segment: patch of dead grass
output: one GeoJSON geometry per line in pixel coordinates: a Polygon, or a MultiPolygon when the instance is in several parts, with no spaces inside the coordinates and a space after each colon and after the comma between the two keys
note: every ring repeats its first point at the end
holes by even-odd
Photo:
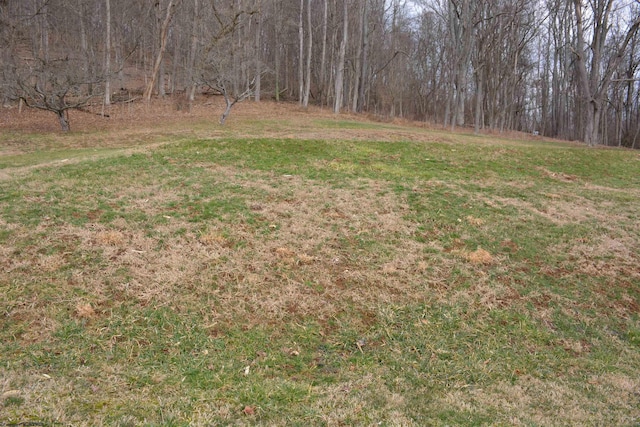
{"type": "MultiPolygon", "coordinates": [[[[632,281],[640,279],[640,270],[638,266],[640,262],[640,244],[630,235],[612,237],[609,233],[604,235],[595,236],[588,241],[581,239],[573,242],[568,245],[562,245],[552,248],[555,251],[560,251],[569,254],[573,268],[584,274],[595,277],[604,277],[612,279],[623,279],[632,281]]],[[[552,269],[551,274],[556,273],[552,269]]]]}
{"type": "Polygon", "coordinates": [[[199,240],[203,245],[208,246],[231,247],[232,243],[217,231],[210,231],[199,236],[199,240]]]}
{"type": "Polygon", "coordinates": [[[82,302],[78,302],[75,307],[75,314],[78,318],[83,319],[90,319],[96,316],[96,312],[90,303],[82,302]]]}
{"type": "Polygon", "coordinates": [[[464,248],[464,243],[461,239],[456,239],[451,247],[445,251],[465,260],[471,264],[477,266],[485,265],[486,266],[496,263],[496,258],[488,251],[480,247],[473,251],[470,251],[464,248]]]}
{"type": "Polygon", "coordinates": [[[486,250],[479,247],[475,250],[465,255],[465,258],[473,264],[480,265],[488,265],[494,263],[494,257],[486,250]]]}
{"type": "Polygon", "coordinates": [[[101,245],[110,246],[122,246],[126,243],[126,238],[122,232],[115,230],[107,230],[96,233],[95,237],[97,244],[101,245]]]}
{"type": "Polygon", "coordinates": [[[472,225],[477,227],[482,225],[486,222],[483,219],[474,217],[475,216],[470,215],[466,217],[467,222],[472,225]]]}
{"type": "Polygon", "coordinates": [[[562,182],[572,182],[577,180],[578,178],[576,175],[566,174],[562,172],[554,172],[549,170],[549,169],[542,167],[536,167],[536,169],[543,173],[545,175],[551,178],[558,180],[562,182]]]}
{"type": "MultiPolygon", "coordinates": [[[[228,183],[263,193],[260,200],[247,202],[260,205],[260,224],[273,225],[267,234],[240,219],[232,226],[213,219],[199,225],[175,217],[155,226],[155,233],[150,233],[121,217],[107,225],[92,223],[82,226],[67,225],[51,229],[44,223],[33,232],[49,234],[44,246],[67,240],[69,250],[44,257],[37,254],[37,247],[9,267],[27,270],[33,266],[55,273],[65,267],[71,254],[95,254],[105,261],[101,264],[70,272],[71,282],[61,276],[53,279],[63,295],[71,290],[70,285],[87,292],[92,309],[100,313],[119,301],[135,302],[142,306],[195,307],[208,298],[211,302],[210,320],[227,322],[231,319],[241,319],[249,324],[258,324],[308,316],[323,321],[354,305],[373,311],[382,303],[419,300],[425,296],[419,283],[445,283],[445,277],[437,277],[442,266],[433,269],[427,278],[422,275],[434,262],[424,255],[425,245],[410,238],[416,225],[407,220],[408,205],[394,193],[386,192],[381,196],[382,184],[374,181],[362,182],[357,187],[334,189],[293,176],[281,179],[277,186],[273,185],[271,174],[255,174],[250,180],[229,167],[210,170],[228,183]]],[[[135,188],[122,188],[116,197],[128,201],[127,207],[151,216],[162,214],[167,199],[180,197],[173,192],[135,188]]],[[[71,306],[78,317],[83,318],[87,312],[71,306]]]]}
{"type": "Polygon", "coordinates": [[[520,199],[495,196],[485,201],[488,205],[500,209],[506,206],[513,207],[526,214],[522,216],[525,221],[528,216],[534,215],[542,217],[551,222],[558,225],[564,225],[585,222],[592,219],[597,219],[599,214],[594,203],[587,200],[575,201],[570,202],[556,198],[551,198],[545,202],[544,207],[538,207],[533,203],[520,199]]]}
{"type": "Polygon", "coordinates": [[[367,419],[374,425],[405,426],[409,427],[420,425],[406,415],[406,402],[403,396],[390,390],[383,380],[372,372],[371,374],[335,385],[316,390],[323,396],[312,407],[320,414],[323,423],[330,426],[336,426],[349,424],[350,420],[367,419]],[[372,399],[377,403],[375,406],[370,403],[372,399]]]}
{"type": "Polygon", "coordinates": [[[616,373],[593,377],[584,387],[591,389],[589,395],[598,395],[597,399],[590,398],[561,379],[555,380],[544,380],[528,375],[519,376],[515,383],[500,383],[484,389],[464,390],[454,390],[441,400],[441,405],[453,409],[488,415],[492,409],[503,415],[501,422],[507,422],[511,425],[528,425],[532,423],[543,426],[555,426],[560,419],[565,423],[580,425],[629,425],[636,421],[640,412],[637,407],[633,408],[634,402],[639,403],[640,399],[629,398],[639,387],[639,381],[616,373]],[[621,405],[625,406],[625,412],[620,411],[621,405]]]}

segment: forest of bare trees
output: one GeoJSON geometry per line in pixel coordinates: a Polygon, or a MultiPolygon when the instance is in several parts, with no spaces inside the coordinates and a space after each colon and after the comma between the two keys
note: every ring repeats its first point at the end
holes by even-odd
{"type": "Polygon", "coordinates": [[[63,129],[69,129],[66,110],[99,105],[108,113],[110,103],[173,96],[179,108],[189,109],[200,92],[223,94],[229,107],[241,99],[292,101],[334,109],[426,121],[450,127],[472,127],[476,130],[521,131],[597,144],[640,148],[640,0],[181,0],[0,0],[0,96],[5,107],[21,103],[56,113],[63,129]]]}

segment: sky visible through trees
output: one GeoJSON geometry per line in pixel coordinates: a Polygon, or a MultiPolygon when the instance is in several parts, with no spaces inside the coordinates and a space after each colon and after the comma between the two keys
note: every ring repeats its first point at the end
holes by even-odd
{"type": "Polygon", "coordinates": [[[5,106],[22,99],[27,105],[56,113],[64,130],[66,110],[101,103],[105,106],[135,97],[146,100],[153,96],[183,98],[188,109],[199,92],[224,92],[228,104],[251,95],[256,100],[293,101],[333,109],[428,121],[452,128],[471,127],[477,130],[520,131],[599,144],[640,148],[640,0],[629,0],[149,0],[0,0],[0,96],[5,106]]]}

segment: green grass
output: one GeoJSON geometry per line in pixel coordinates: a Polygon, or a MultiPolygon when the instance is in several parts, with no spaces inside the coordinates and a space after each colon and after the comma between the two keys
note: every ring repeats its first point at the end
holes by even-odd
{"type": "MultiPolygon", "coordinates": [[[[636,425],[640,420],[640,225],[636,219],[640,206],[640,159],[635,152],[442,133],[375,123],[318,119],[306,123],[314,138],[241,137],[234,130],[214,139],[158,138],[168,142],[132,150],[120,148],[73,148],[76,137],[85,144],[92,135],[68,136],[64,149],[29,152],[0,160],[0,260],[0,426],[32,422],[41,425],[187,426],[192,425],[636,425]],[[380,132],[378,141],[317,139],[324,128],[380,132]],[[382,142],[388,130],[414,135],[411,141],[382,142]]],[[[265,128],[282,128],[282,122],[245,122],[247,135],[265,128]]]]}

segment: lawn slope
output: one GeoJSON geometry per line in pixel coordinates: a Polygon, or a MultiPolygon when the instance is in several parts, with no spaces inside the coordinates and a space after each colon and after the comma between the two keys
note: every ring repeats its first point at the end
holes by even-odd
{"type": "Polygon", "coordinates": [[[224,129],[205,117],[129,129],[85,129],[69,135],[13,130],[0,137],[0,348],[0,425],[22,424],[87,426],[326,425],[636,425],[640,420],[640,154],[626,150],[592,149],[538,139],[511,139],[432,130],[406,124],[382,123],[288,109],[285,115],[272,116],[240,107],[224,129]]]}

